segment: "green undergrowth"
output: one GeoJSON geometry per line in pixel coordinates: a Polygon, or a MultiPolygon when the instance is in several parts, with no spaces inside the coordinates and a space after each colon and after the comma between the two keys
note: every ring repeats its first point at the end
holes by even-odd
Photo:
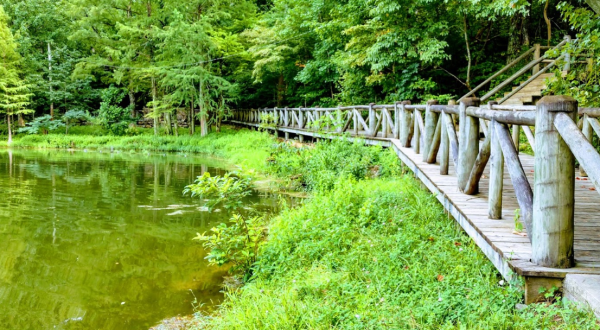
{"type": "Polygon", "coordinates": [[[499,329],[599,329],[594,314],[564,303],[560,298],[556,304],[536,304],[519,311],[514,307],[523,300],[522,283],[505,283],[491,263],[472,241],[445,212],[434,196],[422,188],[410,174],[404,174],[392,152],[362,145],[337,142],[324,142],[312,147],[297,149],[287,145],[278,145],[269,159],[269,172],[280,176],[295,177],[289,182],[298,182],[313,194],[298,207],[286,209],[270,223],[268,239],[261,248],[249,282],[242,289],[228,291],[223,304],[214,315],[196,316],[194,329],[499,329]]]}
{"type": "Polygon", "coordinates": [[[49,149],[53,148],[66,149],[72,148],[83,149],[93,149],[127,151],[199,153],[227,158],[228,162],[241,165],[261,171],[266,170],[266,160],[269,155],[276,140],[265,132],[255,132],[248,130],[225,127],[221,133],[210,133],[207,137],[202,137],[198,134],[192,136],[182,134],[178,137],[164,135],[156,137],[150,134],[144,134],[132,136],[95,135],[94,128],[86,128],[79,134],[20,135],[16,137],[11,146],[15,148],[28,148],[49,149]]]}

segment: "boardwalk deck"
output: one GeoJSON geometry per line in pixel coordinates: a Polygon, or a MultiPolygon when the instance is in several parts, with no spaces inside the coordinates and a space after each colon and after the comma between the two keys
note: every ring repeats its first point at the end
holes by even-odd
{"type": "MultiPolygon", "coordinates": [[[[439,164],[429,164],[423,161],[423,156],[416,153],[414,149],[401,147],[399,140],[381,137],[381,133],[376,137],[366,137],[366,132],[360,131],[356,134],[346,135],[351,139],[358,137],[364,138],[366,143],[386,146],[394,149],[404,164],[409,167],[420,180],[436,197],[444,207],[456,220],[493,263],[505,278],[512,279],[516,274],[528,278],[556,279],[558,284],[569,274],[578,274],[597,275],[596,279],[600,279],[600,197],[593,184],[588,178],[576,177],[575,186],[575,268],[561,269],[541,267],[531,262],[532,247],[529,238],[515,232],[515,210],[519,208],[510,176],[505,167],[502,212],[502,220],[493,220],[488,218],[488,203],[489,165],[486,169],[480,183],[480,193],[475,195],[465,195],[458,190],[456,172],[451,161],[448,175],[441,175],[439,164]]],[[[519,157],[529,182],[533,187],[534,167],[534,157],[520,153],[519,157]]],[[[279,127],[278,131],[321,138],[329,137],[305,129],[279,127]]],[[[233,123],[257,127],[258,124],[239,122],[234,121],[233,123]]],[[[591,296],[600,296],[600,285],[597,293],[591,296]]],[[[600,315],[600,309],[595,312],[600,315]]],[[[569,286],[576,287],[576,283],[569,286]]]]}

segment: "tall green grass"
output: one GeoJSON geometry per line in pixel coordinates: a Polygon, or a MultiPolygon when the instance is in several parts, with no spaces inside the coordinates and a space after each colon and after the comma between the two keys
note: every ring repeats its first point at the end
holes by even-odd
{"type": "Polygon", "coordinates": [[[96,149],[128,151],[201,153],[226,158],[230,162],[261,170],[267,169],[265,160],[269,157],[273,145],[277,143],[274,138],[265,132],[255,132],[245,129],[237,129],[225,127],[221,133],[212,133],[205,137],[185,135],[175,136],[155,136],[148,134],[129,136],[62,134],[34,135],[21,135],[16,137],[11,146],[15,148],[31,148],[46,149],[53,148],[66,149],[70,148],[87,149],[96,149]]]}
{"type": "Polygon", "coordinates": [[[227,329],[599,329],[593,314],[560,301],[553,305],[535,305],[519,311],[514,307],[523,300],[522,283],[506,283],[491,263],[456,223],[446,215],[437,200],[410,175],[403,175],[396,156],[391,151],[334,141],[317,144],[314,148],[297,149],[280,144],[270,158],[269,170],[277,175],[293,177],[314,194],[300,208],[288,208],[270,224],[269,239],[262,249],[255,267],[253,279],[240,290],[228,292],[226,300],[214,315],[196,318],[195,329],[227,329]]]}

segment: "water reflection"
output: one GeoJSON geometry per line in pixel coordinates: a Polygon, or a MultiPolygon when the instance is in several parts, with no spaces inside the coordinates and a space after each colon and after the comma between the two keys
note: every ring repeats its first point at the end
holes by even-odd
{"type": "MultiPolygon", "coordinates": [[[[201,303],[209,305],[222,299],[219,288],[225,270],[207,266],[202,248],[190,238],[229,217],[224,212],[210,213],[199,207],[198,201],[181,195],[182,189],[205,171],[222,175],[224,164],[217,160],[179,155],[103,154],[95,152],[22,151],[0,150],[0,186],[3,192],[0,202],[0,323],[2,329],[143,329],[153,325],[163,318],[192,312],[191,303],[195,295],[201,303]]],[[[275,198],[255,195],[246,200],[265,212],[275,208],[275,198]]]]}

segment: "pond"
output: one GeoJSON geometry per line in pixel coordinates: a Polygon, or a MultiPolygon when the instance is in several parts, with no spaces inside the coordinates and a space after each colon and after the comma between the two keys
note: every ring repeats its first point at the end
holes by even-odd
{"type": "MultiPolygon", "coordinates": [[[[215,159],[177,155],[117,154],[94,152],[0,150],[0,185],[2,192],[0,205],[0,328],[5,329],[147,329],[165,318],[193,313],[193,301],[207,310],[222,300],[221,286],[226,270],[208,266],[202,245],[191,238],[228,219],[226,212],[206,212],[199,200],[182,195],[182,189],[205,171],[214,174],[225,174],[227,163],[215,159]]],[[[245,201],[262,212],[276,212],[277,199],[271,195],[256,192],[245,201]]]]}

